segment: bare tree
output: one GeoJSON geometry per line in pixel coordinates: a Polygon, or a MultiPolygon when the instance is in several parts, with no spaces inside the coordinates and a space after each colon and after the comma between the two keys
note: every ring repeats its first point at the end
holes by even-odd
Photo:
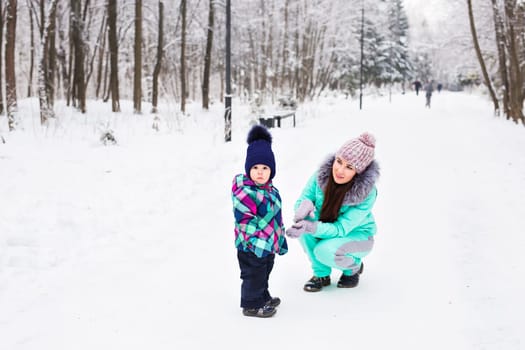
{"type": "Polygon", "coordinates": [[[41,124],[45,125],[49,119],[54,117],[52,106],[49,102],[50,100],[48,93],[47,82],[48,74],[46,62],[47,53],[47,49],[49,46],[49,35],[52,24],[56,15],[56,8],[58,0],[51,0],[48,9],[48,13],[42,17],[42,34],[38,59],[38,90],[40,109],[40,114],[41,124]]]}
{"type": "Polygon", "coordinates": [[[184,114],[185,110],[186,98],[186,60],[185,56],[186,44],[186,0],[181,0],[181,15],[182,19],[181,36],[181,42],[180,65],[180,69],[181,91],[181,110],[184,114]]]}
{"type": "Polygon", "coordinates": [[[523,60],[525,53],[525,45],[523,42],[523,36],[525,29],[525,4],[518,4],[516,0],[505,0],[504,4],[506,17],[507,37],[506,41],[508,49],[510,85],[509,94],[509,98],[510,116],[514,122],[525,124],[525,119],[523,113],[523,105],[525,94],[523,82],[524,78],[523,60]]]}
{"type": "MultiPolygon", "coordinates": [[[[2,60],[2,55],[3,39],[3,35],[4,21],[5,15],[4,8],[2,8],[3,1],[0,1],[0,63],[2,60]]],[[[2,81],[2,72],[0,68],[0,114],[3,114],[4,112],[3,94],[2,91],[3,91],[2,86],[3,86],[2,81]]]]}
{"type": "Polygon", "coordinates": [[[109,90],[111,94],[112,102],[112,112],[120,112],[119,89],[118,66],[118,52],[117,29],[117,0],[108,0],[108,11],[107,9],[108,17],[108,27],[109,25],[108,37],[110,56],[110,73],[109,90]]]}
{"type": "Polygon", "coordinates": [[[266,0],[260,0],[260,8],[261,14],[260,27],[258,32],[260,40],[260,56],[258,57],[260,68],[259,73],[260,83],[258,88],[264,96],[266,91],[267,83],[267,73],[268,53],[267,49],[268,47],[268,43],[267,39],[269,30],[267,30],[268,25],[266,21],[270,20],[269,16],[266,10],[266,0]]]}
{"type": "Polygon", "coordinates": [[[81,12],[81,0],[71,0],[71,39],[73,43],[73,53],[74,61],[73,86],[72,97],[77,102],[73,104],[84,114],[86,111],[86,94],[84,61],[85,57],[84,49],[85,45],[83,37],[84,27],[84,21],[81,12]]]}
{"type": "Polygon", "coordinates": [[[30,54],[29,71],[28,82],[27,93],[27,97],[31,97],[32,95],[33,74],[34,68],[34,56],[35,52],[34,29],[34,19],[33,12],[31,7],[29,7],[28,10],[30,25],[30,54]]]}
{"type": "Polygon", "coordinates": [[[209,106],[209,95],[210,79],[211,57],[213,43],[214,29],[214,11],[213,0],[209,0],[208,26],[207,31],[207,38],[205,55],[204,60],[204,70],[202,86],[202,107],[208,110],[209,106]]]}
{"type": "Polygon", "coordinates": [[[98,99],[103,78],[104,56],[106,49],[107,22],[105,21],[107,20],[106,11],[104,11],[103,19],[102,19],[100,36],[101,38],[98,53],[98,62],[97,69],[96,86],[95,97],[98,99]]]}
{"type": "Polygon", "coordinates": [[[158,81],[159,75],[161,68],[163,52],[163,25],[164,9],[163,11],[164,6],[162,1],[159,1],[158,35],[157,52],[157,57],[153,73],[152,104],[152,113],[157,113],[158,97],[158,81]]]}
{"type": "MultiPolygon", "coordinates": [[[[95,70],[94,67],[96,58],[100,58],[103,57],[105,45],[105,38],[107,33],[106,16],[106,7],[102,11],[102,19],[100,22],[100,26],[97,38],[89,60],[89,64],[87,69],[85,83],[87,89],[91,76],[95,70]]],[[[100,79],[101,71],[100,63],[96,70],[99,80],[100,79]]],[[[98,97],[99,89],[100,85],[100,81],[97,81],[96,84],[97,89],[96,93],[96,97],[98,97]]],[[[89,17],[92,18],[93,16],[89,17]]]]}
{"type": "Polygon", "coordinates": [[[510,113],[509,100],[510,102],[509,93],[510,89],[508,75],[506,61],[507,61],[505,44],[504,27],[503,21],[497,4],[497,0],[491,0],[492,4],[494,25],[495,25],[495,37],[498,54],[499,71],[501,79],[503,102],[504,114],[510,119],[510,113]]]}
{"type": "Polygon", "coordinates": [[[134,82],[133,97],[134,113],[141,113],[142,88],[141,84],[142,76],[142,0],[135,0],[135,28],[134,51],[134,82]]]}
{"type": "Polygon", "coordinates": [[[57,62],[60,66],[60,80],[62,83],[63,96],[65,96],[67,100],[67,106],[70,102],[70,72],[67,59],[67,54],[69,53],[66,47],[67,43],[67,35],[68,29],[65,22],[69,20],[69,16],[62,16],[62,14],[66,13],[69,9],[66,4],[63,3],[63,1],[59,1],[57,5],[57,14],[56,18],[58,22],[58,28],[59,48],[57,52],[57,62]],[[67,6],[67,10],[63,9],[67,6]]]}
{"type": "Polygon", "coordinates": [[[474,46],[480,67],[481,68],[485,83],[488,89],[494,105],[494,110],[497,115],[499,112],[499,103],[493,88],[493,86],[489,76],[483,56],[481,50],[478,39],[472,8],[472,4],[471,0],[467,0],[468,11],[470,27],[474,46]]]}
{"type": "Polygon", "coordinates": [[[281,80],[281,88],[283,88],[287,85],[290,86],[290,69],[288,63],[289,47],[288,49],[289,33],[289,4],[290,0],[285,0],[284,11],[284,23],[282,43],[282,50],[281,54],[282,60],[281,77],[280,82],[281,80]]]}
{"type": "MultiPolygon", "coordinates": [[[[56,40],[56,14],[57,4],[54,4],[51,8],[52,10],[49,15],[48,37],[46,50],[48,58],[47,71],[47,82],[46,87],[47,91],[48,103],[51,109],[54,105],[56,85],[55,83],[56,81],[57,61],[56,40]]],[[[85,91],[84,93],[84,101],[85,99],[85,91]]]]}
{"type": "Polygon", "coordinates": [[[6,98],[8,122],[9,131],[14,131],[16,123],[15,118],[15,114],[17,110],[16,79],[15,66],[15,50],[16,32],[17,10],[17,0],[8,0],[6,4],[6,37],[5,60],[6,90],[6,98]]]}

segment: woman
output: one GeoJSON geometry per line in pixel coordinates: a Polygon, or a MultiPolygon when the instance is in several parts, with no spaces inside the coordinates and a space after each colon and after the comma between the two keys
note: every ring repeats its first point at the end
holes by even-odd
{"type": "Polygon", "coordinates": [[[343,288],[352,288],[359,284],[359,276],[363,270],[362,258],[370,253],[374,242],[373,237],[376,232],[376,225],[372,212],[377,194],[375,184],[379,176],[379,166],[374,159],[375,139],[370,133],[363,133],[357,138],[347,141],[334,155],[330,156],[310,178],[295,205],[294,225],[286,231],[287,237],[298,238],[311,262],[313,273],[313,277],[304,284],[304,291],[316,292],[329,285],[332,268],[343,271],[336,287],[343,288]]]}

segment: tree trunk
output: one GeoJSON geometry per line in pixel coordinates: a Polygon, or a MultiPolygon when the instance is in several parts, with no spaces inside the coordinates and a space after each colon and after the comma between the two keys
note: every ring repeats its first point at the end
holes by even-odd
{"type": "MultiPolygon", "coordinates": [[[[191,92],[191,99],[195,101],[196,99],[196,83],[201,75],[198,72],[195,66],[189,65],[187,71],[187,76],[186,80],[187,84],[187,88],[188,92],[187,96],[190,96],[190,90],[191,92]]],[[[192,61],[193,62],[197,60],[197,56],[195,55],[196,51],[195,49],[195,45],[191,45],[190,48],[190,61],[192,61]],[[194,59],[191,58],[193,57],[194,59]]]]}
{"type": "Polygon", "coordinates": [[[208,28],[207,35],[206,50],[204,60],[204,68],[202,88],[202,107],[205,109],[209,109],[209,96],[210,78],[211,56],[213,42],[214,26],[214,13],[213,0],[209,0],[209,5],[208,28]]]}
{"type": "Polygon", "coordinates": [[[76,98],[76,102],[77,107],[82,113],[86,113],[86,98],[85,75],[84,58],[85,60],[84,47],[84,42],[82,36],[84,26],[83,23],[81,9],[81,0],[71,0],[71,7],[72,21],[71,26],[72,38],[74,45],[73,50],[74,62],[73,85],[74,97],[76,98]]]}
{"type": "Polygon", "coordinates": [[[266,85],[270,87],[271,99],[273,104],[275,101],[276,79],[278,68],[275,66],[273,49],[274,41],[273,31],[274,25],[274,19],[275,5],[274,0],[271,0],[269,5],[270,5],[268,20],[268,29],[266,53],[265,55],[267,64],[270,68],[271,75],[265,74],[267,80],[266,85]]]}
{"type": "MultiPolygon", "coordinates": [[[[308,24],[307,24],[302,36],[302,45],[300,54],[301,58],[300,62],[300,73],[298,83],[299,93],[298,99],[303,102],[306,98],[308,86],[312,77],[310,76],[311,68],[310,70],[312,58],[310,55],[310,46],[312,45],[313,37],[313,27],[312,20],[308,20],[308,24]]],[[[305,12],[308,12],[305,7],[305,12]]]]}
{"type": "Polygon", "coordinates": [[[34,68],[34,55],[35,51],[34,32],[34,22],[33,13],[31,8],[28,8],[30,25],[30,54],[29,73],[28,82],[27,93],[27,97],[31,97],[32,95],[33,74],[34,68]]]}
{"type": "Polygon", "coordinates": [[[103,75],[104,59],[105,50],[106,46],[107,24],[107,16],[105,11],[104,16],[102,23],[101,32],[101,42],[100,47],[98,53],[98,63],[97,67],[96,88],[95,97],[98,99],[100,93],[100,89],[102,84],[103,75]]]}
{"type": "Polygon", "coordinates": [[[300,67],[299,63],[301,60],[300,51],[299,53],[300,45],[299,21],[300,11],[300,6],[298,2],[296,5],[296,24],[295,22],[296,27],[294,33],[294,47],[295,61],[294,74],[291,88],[295,91],[295,95],[298,100],[303,101],[300,96],[300,92],[299,73],[300,67]]]}
{"type": "Polygon", "coordinates": [[[141,114],[142,87],[142,50],[142,0],[135,0],[135,23],[134,58],[134,80],[133,97],[134,113],[141,114]]]}
{"type": "MultiPolygon", "coordinates": [[[[67,60],[67,51],[65,47],[65,43],[67,42],[64,23],[66,20],[65,16],[58,15],[57,19],[59,22],[58,26],[59,30],[58,32],[59,38],[59,49],[57,53],[57,59],[60,64],[60,75],[62,83],[62,98],[67,97],[67,104],[69,105],[70,84],[69,77],[70,73],[68,69],[67,60]]],[[[62,1],[57,4],[57,12],[60,14],[64,13],[62,6],[65,6],[62,1]]]]}
{"type": "Polygon", "coordinates": [[[286,0],[284,10],[284,27],[283,40],[282,57],[281,80],[281,90],[285,91],[285,88],[289,88],[291,84],[290,83],[290,77],[288,63],[288,41],[289,19],[288,13],[289,5],[289,0],[286,0]]]}
{"type": "Polygon", "coordinates": [[[219,75],[220,85],[219,102],[222,103],[224,102],[225,89],[225,85],[224,80],[225,79],[224,74],[224,64],[221,64],[219,68],[219,75]]]}
{"type": "Polygon", "coordinates": [[[258,72],[258,56],[255,44],[255,40],[253,39],[254,33],[250,30],[248,31],[250,50],[251,54],[250,75],[250,79],[249,92],[250,100],[252,99],[255,92],[259,87],[258,72]]]}
{"type": "Polygon", "coordinates": [[[109,100],[111,92],[109,86],[108,80],[110,65],[110,60],[111,60],[109,51],[107,51],[105,55],[105,60],[106,64],[104,65],[103,82],[102,92],[103,98],[103,102],[107,102],[109,100]]]}
{"type": "Polygon", "coordinates": [[[494,110],[495,114],[499,114],[499,103],[493,88],[481,51],[478,40],[477,35],[472,8],[471,0],[467,0],[469,20],[470,24],[471,33],[473,38],[473,42],[477,57],[481,68],[485,83],[488,89],[494,105],[494,110]]]}
{"type": "Polygon", "coordinates": [[[40,48],[38,71],[38,86],[40,110],[41,124],[45,125],[49,119],[54,117],[53,111],[49,103],[49,99],[47,85],[47,81],[48,73],[46,64],[47,50],[49,47],[49,39],[50,29],[54,20],[53,16],[56,16],[56,8],[58,0],[52,0],[49,5],[49,11],[47,16],[42,17],[42,34],[40,48]]]}
{"type": "Polygon", "coordinates": [[[15,117],[17,109],[16,83],[15,64],[15,48],[16,32],[17,10],[17,0],[8,0],[6,4],[6,37],[5,60],[6,90],[6,99],[8,123],[9,131],[14,131],[16,126],[16,117],[15,117]]]}
{"type": "Polygon", "coordinates": [[[56,11],[57,5],[53,7],[53,11],[49,15],[50,24],[49,22],[48,42],[48,46],[46,49],[48,56],[47,85],[46,83],[48,101],[48,105],[52,110],[54,105],[55,95],[55,86],[57,65],[56,38],[56,11]]]}
{"type": "Polygon", "coordinates": [[[181,0],[181,14],[182,18],[181,37],[181,49],[180,64],[181,68],[180,69],[181,91],[181,111],[185,114],[186,92],[186,65],[185,60],[186,38],[186,0],[181,0]]]}
{"type": "Polygon", "coordinates": [[[109,90],[111,94],[112,104],[112,112],[120,112],[119,90],[118,69],[118,52],[117,29],[117,0],[108,0],[108,23],[109,29],[108,34],[108,38],[110,54],[110,75],[109,90]]]}
{"type": "Polygon", "coordinates": [[[153,74],[152,102],[152,113],[157,113],[158,109],[158,80],[162,62],[163,52],[163,12],[164,6],[162,1],[159,1],[159,12],[158,33],[157,58],[154,69],[153,74]]]}
{"type": "Polygon", "coordinates": [[[231,0],[226,0],[226,20],[225,53],[225,84],[226,88],[225,95],[225,112],[224,116],[225,134],[225,142],[230,142],[232,134],[232,105],[231,76],[231,0]]]}
{"type": "Polygon", "coordinates": [[[266,22],[269,16],[266,12],[265,4],[267,0],[260,0],[260,18],[261,26],[260,33],[258,33],[260,42],[260,53],[258,59],[261,61],[260,66],[260,83],[258,88],[261,95],[264,101],[267,89],[266,90],[267,80],[267,62],[268,58],[267,53],[267,26],[266,22]]]}
{"type": "MultiPolygon", "coordinates": [[[[99,31],[95,45],[91,56],[89,59],[88,69],[86,73],[85,84],[86,88],[89,84],[90,78],[94,71],[94,67],[96,58],[100,56],[99,52],[103,52],[105,45],[106,27],[107,29],[106,22],[106,15],[104,10],[102,15],[102,19],[99,31]]],[[[97,69],[97,73],[101,73],[97,69]]],[[[90,29],[84,29],[88,31],[90,29]]],[[[100,87],[97,85],[97,89],[100,87]]],[[[85,20],[84,21],[85,24],[85,20]]]]}
{"type": "Polygon", "coordinates": [[[507,118],[510,118],[509,97],[509,91],[510,89],[506,61],[507,61],[505,45],[504,28],[502,19],[498,7],[496,0],[492,0],[493,16],[494,24],[495,28],[495,32],[496,44],[498,53],[499,67],[500,74],[502,87],[503,103],[504,113],[507,118]]]}
{"type": "Polygon", "coordinates": [[[525,123],[523,112],[523,102],[524,98],[523,85],[523,80],[520,57],[521,52],[519,47],[520,39],[522,32],[519,27],[518,22],[519,15],[515,13],[516,7],[516,1],[505,1],[505,10],[507,21],[507,45],[509,52],[509,66],[510,86],[509,93],[510,115],[514,122],[519,123],[525,123]]]}
{"type": "MultiPolygon", "coordinates": [[[[67,84],[67,106],[70,106],[71,103],[73,106],[77,106],[75,104],[75,95],[74,88],[72,83],[73,75],[73,61],[74,44],[71,39],[71,30],[69,30],[69,53],[67,71],[68,72],[67,81],[66,86],[67,84]]],[[[70,18],[70,22],[71,22],[71,18],[70,18]]],[[[70,16],[68,16],[71,17],[71,13],[70,16]]]]}
{"type": "MultiPolygon", "coordinates": [[[[4,13],[2,7],[3,1],[0,1],[0,63],[1,61],[2,63],[2,56],[3,38],[4,18],[4,13]]],[[[0,71],[0,115],[4,113],[3,93],[1,92],[3,91],[2,86],[3,86],[2,81],[2,72],[0,68],[0,71]]],[[[1,68],[1,62],[0,65],[1,68]]]]}

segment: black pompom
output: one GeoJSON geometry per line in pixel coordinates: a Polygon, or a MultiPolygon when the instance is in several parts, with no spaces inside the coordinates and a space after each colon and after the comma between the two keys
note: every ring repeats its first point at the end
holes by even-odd
{"type": "Polygon", "coordinates": [[[272,141],[272,137],[269,131],[264,127],[259,125],[256,125],[252,127],[248,134],[247,141],[248,145],[249,144],[257,140],[264,140],[270,143],[270,145],[272,141]]]}

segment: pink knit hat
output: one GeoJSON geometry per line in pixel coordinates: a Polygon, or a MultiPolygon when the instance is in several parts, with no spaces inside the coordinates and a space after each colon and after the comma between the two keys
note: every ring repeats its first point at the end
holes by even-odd
{"type": "Polygon", "coordinates": [[[363,172],[374,159],[375,137],[371,134],[367,132],[363,133],[357,138],[352,139],[348,141],[337,151],[336,156],[340,157],[343,159],[355,168],[357,173],[363,172]]]}

